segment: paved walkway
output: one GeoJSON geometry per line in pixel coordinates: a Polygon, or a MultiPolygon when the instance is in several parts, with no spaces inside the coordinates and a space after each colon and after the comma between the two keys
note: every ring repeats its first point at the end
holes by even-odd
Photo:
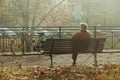
{"type": "MultiPolygon", "coordinates": [[[[34,66],[36,65],[49,66],[50,62],[50,60],[49,56],[45,55],[28,55],[30,56],[26,55],[28,56],[0,56],[0,66],[13,66],[21,64],[20,65],[34,66]]],[[[98,64],[102,64],[106,63],[105,64],[109,63],[113,63],[118,64],[120,63],[120,53],[102,53],[97,55],[98,63],[98,64]]],[[[60,65],[69,65],[67,66],[71,65],[72,61],[71,56],[71,54],[65,54],[61,55],[54,55],[53,58],[53,62],[55,66],[60,65]]],[[[78,55],[77,64],[80,65],[90,65],[94,64],[94,56],[91,54],[80,54],[78,55]]]]}

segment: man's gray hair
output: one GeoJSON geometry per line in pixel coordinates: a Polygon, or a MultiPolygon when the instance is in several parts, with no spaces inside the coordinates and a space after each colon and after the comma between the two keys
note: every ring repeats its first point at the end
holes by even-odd
{"type": "Polygon", "coordinates": [[[81,21],[80,26],[81,31],[84,31],[82,32],[87,31],[88,26],[87,23],[82,22],[81,21]]]}
{"type": "Polygon", "coordinates": [[[82,22],[78,25],[82,26],[80,25],[86,25],[84,26],[88,27],[88,24],[84,22],[82,22]]]}

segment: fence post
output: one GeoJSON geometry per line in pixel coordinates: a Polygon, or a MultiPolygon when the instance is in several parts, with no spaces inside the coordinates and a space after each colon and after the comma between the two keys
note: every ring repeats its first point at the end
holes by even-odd
{"type": "Polygon", "coordinates": [[[3,47],[2,51],[6,51],[4,49],[4,41],[5,33],[3,31],[2,35],[3,41],[3,47]]]}
{"type": "Polygon", "coordinates": [[[112,31],[112,44],[111,48],[113,49],[113,44],[114,46],[113,42],[114,40],[113,36],[114,38],[114,33],[112,31]]]}
{"type": "Polygon", "coordinates": [[[59,27],[59,39],[61,39],[61,27],[59,27]]]}
{"type": "Polygon", "coordinates": [[[96,38],[96,26],[94,26],[94,38],[96,38]]]}

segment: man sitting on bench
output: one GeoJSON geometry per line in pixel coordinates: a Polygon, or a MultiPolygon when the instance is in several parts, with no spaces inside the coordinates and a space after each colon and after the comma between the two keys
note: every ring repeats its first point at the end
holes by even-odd
{"type": "MultiPolygon", "coordinates": [[[[88,38],[91,38],[90,33],[89,32],[87,32],[88,25],[87,24],[82,22],[80,23],[80,32],[79,32],[73,35],[72,39],[88,39],[88,38]]],[[[72,65],[76,65],[76,60],[77,60],[78,50],[77,48],[75,49],[75,48],[73,48],[74,50],[73,50],[72,59],[73,59],[73,62],[72,65]]],[[[78,43],[75,43],[75,45],[73,45],[73,47],[77,45],[82,45],[82,47],[81,47],[82,49],[79,50],[83,50],[84,49],[85,50],[85,48],[88,48],[86,46],[88,44],[88,41],[84,41],[84,43],[81,43],[81,44],[80,43],[78,44],[78,43]]],[[[75,41],[74,41],[75,42],[75,41]]],[[[79,47],[80,48],[80,47],[79,47]]]]}

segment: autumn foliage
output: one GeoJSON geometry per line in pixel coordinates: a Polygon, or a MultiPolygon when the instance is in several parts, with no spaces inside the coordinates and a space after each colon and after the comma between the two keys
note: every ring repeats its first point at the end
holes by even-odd
{"type": "Polygon", "coordinates": [[[1,67],[0,68],[0,80],[120,80],[120,65],[112,64],[104,64],[99,67],[92,67],[77,65],[79,66],[58,66],[54,68],[50,68],[38,66],[33,67],[27,66],[18,65],[18,66],[1,67]]]}

